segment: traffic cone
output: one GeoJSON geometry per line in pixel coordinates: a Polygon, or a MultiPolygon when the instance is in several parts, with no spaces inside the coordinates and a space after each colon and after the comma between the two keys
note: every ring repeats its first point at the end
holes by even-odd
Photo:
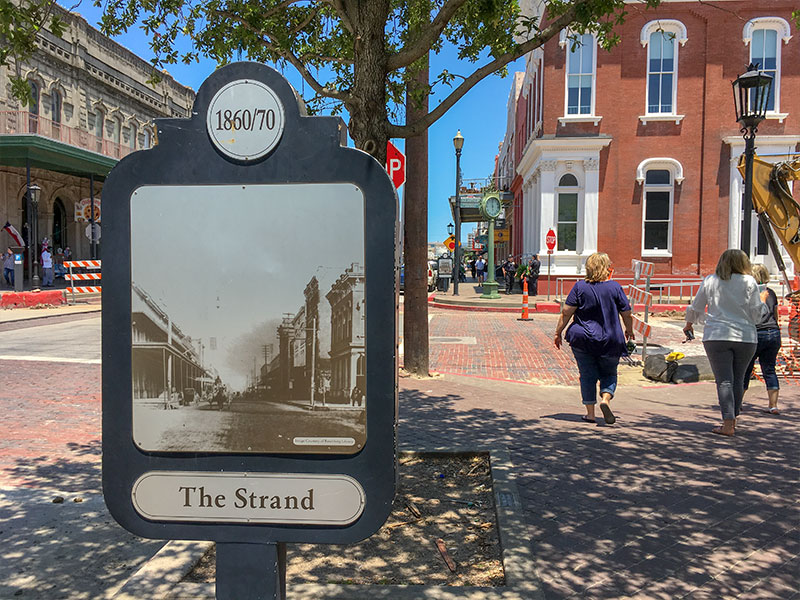
{"type": "Polygon", "coordinates": [[[528,297],[528,282],[527,277],[523,279],[522,316],[519,320],[525,321],[529,320],[528,297]]]}

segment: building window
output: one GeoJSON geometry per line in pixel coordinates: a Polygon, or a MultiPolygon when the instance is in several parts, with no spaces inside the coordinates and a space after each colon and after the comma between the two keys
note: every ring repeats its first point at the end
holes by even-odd
{"type": "Polygon", "coordinates": [[[651,169],[646,171],[644,185],[643,250],[643,254],[654,253],[671,253],[673,188],[672,173],[665,169],[651,169]]]}
{"type": "Polygon", "coordinates": [[[579,186],[577,178],[573,174],[567,173],[560,178],[557,193],[558,202],[557,211],[557,251],[577,251],[578,208],[579,186]]]}
{"type": "Polygon", "coordinates": [[[675,35],[671,32],[661,31],[651,33],[648,48],[647,112],[650,114],[659,113],[671,114],[675,112],[676,79],[676,60],[677,48],[675,35]]]}
{"type": "Polygon", "coordinates": [[[145,149],[149,149],[151,146],[151,133],[149,127],[144,127],[142,131],[143,133],[143,142],[142,147],[145,149]]]}
{"type": "Polygon", "coordinates": [[[755,29],[752,34],[750,59],[751,63],[758,64],[761,70],[773,77],[772,92],[768,100],[767,110],[775,113],[777,104],[776,100],[778,96],[780,80],[779,81],[778,61],[779,45],[777,31],[773,29],[755,29]]]}
{"type": "Polygon", "coordinates": [[[133,152],[136,148],[136,144],[138,133],[137,126],[133,123],[131,123],[130,128],[130,137],[129,135],[130,148],[133,152]]]}
{"type": "Polygon", "coordinates": [[[37,82],[29,79],[29,83],[31,95],[31,102],[28,108],[29,116],[29,133],[38,133],[38,117],[40,109],[40,88],[37,82]]]}
{"type": "Polygon", "coordinates": [[[53,208],[53,220],[52,243],[53,247],[60,248],[67,246],[67,212],[61,199],[57,198],[54,203],[53,208]]]}
{"type": "Polygon", "coordinates": [[[51,93],[51,119],[54,124],[60,124],[62,119],[62,98],[60,92],[57,90],[53,89],[51,93]]]}
{"type": "Polygon", "coordinates": [[[594,100],[593,96],[595,55],[595,41],[593,35],[586,33],[567,40],[567,82],[566,115],[594,115],[594,100]]]}

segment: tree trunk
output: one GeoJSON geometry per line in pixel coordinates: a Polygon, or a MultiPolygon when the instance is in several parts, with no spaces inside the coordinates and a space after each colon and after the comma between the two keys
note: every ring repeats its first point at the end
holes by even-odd
{"type": "MultiPolygon", "coordinates": [[[[429,375],[429,340],[427,288],[428,178],[428,134],[426,129],[422,134],[406,139],[406,180],[403,203],[404,215],[404,341],[404,366],[407,372],[422,376],[429,375]]],[[[428,89],[429,75],[428,56],[413,65],[414,82],[409,82],[406,98],[406,123],[413,123],[428,112],[428,89]],[[422,99],[410,95],[414,92],[424,92],[422,99]]],[[[417,19],[411,19],[412,25],[417,19]]]]}
{"type": "Polygon", "coordinates": [[[388,139],[388,117],[386,97],[387,55],[384,30],[389,9],[389,0],[348,0],[346,4],[346,10],[355,30],[353,86],[353,100],[347,103],[346,107],[350,115],[349,132],[357,147],[371,154],[383,165],[386,160],[386,146],[388,139]]]}

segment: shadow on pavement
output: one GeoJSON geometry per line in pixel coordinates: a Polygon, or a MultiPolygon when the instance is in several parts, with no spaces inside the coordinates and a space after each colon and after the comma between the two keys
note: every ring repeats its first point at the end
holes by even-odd
{"type": "MultiPolygon", "coordinates": [[[[800,533],[798,529],[798,434],[794,419],[775,419],[752,410],[745,413],[733,440],[709,434],[710,422],[695,415],[713,416],[704,400],[673,404],[669,414],[646,411],[620,416],[619,426],[599,427],[579,421],[582,409],[576,401],[574,414],[559,412],[528,418],[504,410],[503,405],[520,406],[512,392],[486,400],[497,408],[480,408],[468,405],[459,394],[431,394],[408,388],[401,393],[401,440],[409,446],[422,438],[428,447],[468,447],[506,445],[510,450],[525,511],[531,546],[546,598],[728,598],[789,598],[800,590],[800,533]]],[[[658,398],[660,390],[650,390],[639,395],[658,398]]],[[[681,397],[680,389],[668,393],[681,397]]]]}

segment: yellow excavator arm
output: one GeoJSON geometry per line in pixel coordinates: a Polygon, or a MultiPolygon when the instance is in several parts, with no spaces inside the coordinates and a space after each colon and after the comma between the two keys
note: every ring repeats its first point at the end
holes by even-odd
{"type": "MultiPolygon", "coordinates": [[[[772,231],[776,235],[790,256],[795,266],[795,273],[800,274],[800,205],[792,195],[789,181],[800,180],[800,158],[775,164],[766,162],[755,155],[753,167],[753,179],[752,198],[754,207],[777,263],[788,283],[783,262],[772,231]]],[[[745,176],[745,156],[741,155],[738,168],[743,177],[745,176]]]]}

